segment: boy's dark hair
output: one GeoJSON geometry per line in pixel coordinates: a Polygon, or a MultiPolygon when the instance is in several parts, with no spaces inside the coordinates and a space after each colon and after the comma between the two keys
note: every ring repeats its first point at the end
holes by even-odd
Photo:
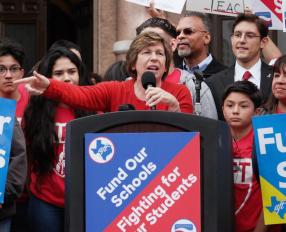
{"type": "Polygon", "coordinates": [[[223,96],[222,100],[223,98],[222,104],[224,104],[225,99],[232,93],[234,92],[243,94],[249,97],[253,103],[255,108],[256,109],[261,106],[262,102],[262,95],[256,85],[249,81],[237,81],[227,87],[224,92],[223,96]]]}
{"type": "Polygon", "coordinates": [[[78,51],[80,54],[81,52],[81,48],[76,44],[68,40],[61,39],[56,41],[50,46],[49,50],[51,50],[55,49],[59,47],[65,47],[67,49],[74,49],[78,51]]]}
{"type": "Polygon", "coordinates": [[[160,28],[172,37],[172,38],[176,38],[176,29],[169,21],[165,19],[159,18],[153,17],[155,18],[150,18],[144,22],[139,26],[136,29],[136,34],[139,35],[145,28],[150,27],[156,27],[160,28]]]}
{"type": "Polygon", "coordinates": [[[232,33],[234,33],[235,28],[239,23],[244,22],[254,23],[256,25],[261,37],[260,39],[261,39],[268,36],[268,31],[269,33],[268,27],[266,21],[260,18],[256,15],[252,14],[239,14],[235,20],[232,27],[232,33]]]}
{"type": "Polygon", "coordinates": [[[6,38],[0,41],[0,56],[4,56],[9,55],[13,57],[20,65],[22,67],[24,62],[25,54],[23,47],[23,46],[14,40],[6,38]]]}

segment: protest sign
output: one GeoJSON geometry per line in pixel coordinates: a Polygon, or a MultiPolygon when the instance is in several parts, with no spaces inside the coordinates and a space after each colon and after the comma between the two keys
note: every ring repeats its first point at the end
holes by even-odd
{"type": "MultiPolygon", "coordinates": [[[[177,1],[171,0],[154,0],[154,7],[158,9],[174,13],[181,14],[183,8],[185,4],[186,0],[175,0],[177,1]]],[[[150,0],[126,0],[126,1],[140,5],[145,6],[150,6],[150,0]]]]}
{"type": "Polygon", "coordinates": [[[16,107],[16,102],[17,101],[3,98],[0,98],[0,153],[0,204],[4,203],[4,197],[6,182],[7,175],[8,169],[12,138],[14,126],[14,122],[16,107]]]}
{"type": "Polygon", "coordinates": [[[206,13],[224,15],[231,16],[235,16],[239,13],[240,13],[244,12],[244,8],[245,8],[243,0],[203,0],[205,1],[197,0],[188,0],[187,4],[186,5],[186,10],[191,11],[197,11],[206,13]]]}
{"type": "Polygon", "coordinates": [[[285,17],[285,13],[286,7],[285,2],[286,4],[286,0],[252,0],[251,8],[253,11],[253,13],[257,15],[266,21],[268,25],[270,30],[284,30],[285,32],[285,20],[283,20],[285,17]]]}
{"type": "Polygon", "coordinates": [[[146,231],[150,232],[167,231],[201,231],[200,162],[200,135],[196,132],[170,132],[166,133],[115,133],[85,134],[85,148],[86,228],[86,232],[97,232],[134,231],[141,232],[146,231]]]}
{"type": "Polygon", "coordinates": [[[286,126],[285,122],[286,118],[286,114],[279,114],[275,115],[259,116],[253,118],[253,123],[255,138],[255,142],[259,171],[260,182],[262,194],[263,203],[264,221],[266,225],[271,224],[275,224],[286,223],[286,132],[286,126]]]}

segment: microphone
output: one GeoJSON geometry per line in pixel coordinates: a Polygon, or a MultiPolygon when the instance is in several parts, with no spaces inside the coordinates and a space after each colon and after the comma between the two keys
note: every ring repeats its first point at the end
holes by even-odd
{"type": "Polygon", "coordinates": [[[201,84],[204,78],[203,73],[199,70],[198,69],[194,71],[195,79],[195,89],[196,93],[195,106],[195,114],[197,115],[201,115],[201,102],[200,104],[201,99],[200,98],[201,84]]]}
{"type": "MultiPolygon", "coordinates": [[[[147,72],[144,72],[141,79],[142,85],[145,90],[149,87],[155,87],[156,85],[156,79],[154,73],[149,71],[145,71],[147,72]]],[[[156,110],[156,106],[152,106],[151,109],[152,110],[156,110]]]]}
{"type": "Polygon", "coordinates": [[[118,111],[124,111],[135,110],[135,107],[131,104],[123,104],[119,106],[118,111]]]}
{"type": "Polygon", "coordinates": [[[196,76],[195,82],[196,98],[196,102],[199,103],[200,103],[200,97],[201,83],[203,80],[204,79],[203,74],[200,70],[195,70],[194,72],[195,78],[196,76]]]}

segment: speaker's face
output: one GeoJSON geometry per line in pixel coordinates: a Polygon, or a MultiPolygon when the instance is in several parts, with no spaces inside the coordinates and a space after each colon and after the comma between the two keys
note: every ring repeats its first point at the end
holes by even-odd
{"type": "Polygon", "coordinates": [[[155,76],[157,84],[161,80],[163,75],[166,70],[165,64],[166,62],[166,58],[164,49],[163,44],[159,43],[152,46],[149,46],[145,48],[138,53],[137,62],[136,60],[135,68],[137,72],[137,80],[141,82],[141,78],[144,72],[149,71],[153,72],[155,76]]]}

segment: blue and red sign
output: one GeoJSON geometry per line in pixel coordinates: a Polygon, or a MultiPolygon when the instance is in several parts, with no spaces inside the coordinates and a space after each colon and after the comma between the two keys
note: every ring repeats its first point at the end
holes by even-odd
{"type": "Polygon", "coordinates": [[[201,232],[200,151],[200,135],[196,132],[167,132],[163,133],[115,133],[85,134],[85,180],[86,204],[86,232],[99,232],[103,231],[110,232],[122,231],[151,232],[166,231],[177,232],[182,231],[201,232]]]}
{"type": "Polygon", "coordinates": [[[272,115],[253,117],[253,124],[255,135],[255,141],[259,170],[260,182],[262,193],[264,217],[265,224],[275,224],[286,223],[286,123],[285,125],[286,118],[286,114],[278,114],[272,115]]]}

